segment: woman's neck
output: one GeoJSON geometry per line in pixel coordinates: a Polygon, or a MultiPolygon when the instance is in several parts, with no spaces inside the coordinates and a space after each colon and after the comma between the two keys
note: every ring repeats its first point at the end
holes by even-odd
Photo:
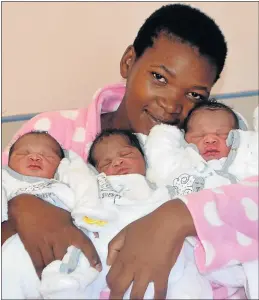
{"type": "Polygon", "coordinates": [[[123,100],[117,111],[101,114],[101,130],[117,128],[118,129],[130,129],[130,127],[128,119],[125,108],[123,104],[124,101],[123,100]]]}

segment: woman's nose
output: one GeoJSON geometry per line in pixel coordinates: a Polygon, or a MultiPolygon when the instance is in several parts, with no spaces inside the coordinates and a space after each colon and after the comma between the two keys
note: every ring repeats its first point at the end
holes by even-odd
{"type": "Polygon", "coordinates": [[[182,99],[182,97],[180,93],[174,92],[171,93],[157,98],[157,102],[159,106],[163,108],[167,113],[172,114],[181,114],[181,113],[183,109],[184,99],[182,99]]]}

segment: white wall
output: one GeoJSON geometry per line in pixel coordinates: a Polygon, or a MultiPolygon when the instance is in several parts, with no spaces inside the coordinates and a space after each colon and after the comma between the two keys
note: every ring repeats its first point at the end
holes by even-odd
{"type": "MultiPolygon", "coordinates": [[[[8,115],[39,112],[49,110],[72,108],[87,106],[96,90],[104,85],[120,81],[119,66],[120,59],[126,47],[133,42],[137,31],[144,21],[156,8],[160,7],[163,3],[157,2],[23,2],[3,2],[2,7],[2,104],[3,114],[8,115]]],[[[258,2],[195,2],[191,4],[202,9],[214,18],[221,27],[226,37],[229,47],[229,55],[227,59],[227,65],[221,80],[216,85],[212,93],[222,93],[258,89],[258,2]]]]}

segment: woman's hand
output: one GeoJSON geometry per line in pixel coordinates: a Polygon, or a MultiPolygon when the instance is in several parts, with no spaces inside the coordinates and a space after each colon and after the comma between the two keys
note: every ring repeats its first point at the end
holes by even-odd
{"type": "Polygon", "coordinates": [[[9,222],[11,221],[5,221],[1,223],[1,246],[3,245],[6,240],[12,236],[17,233],[15,229],[13,228],[11,223],[9,222]]]}
{"type": "Polygon", "coordinates": [[[150,214],[130,224],[121,231],[109,244],[109,251],[107,261],[111,268],[107,276],[107,281],[111,290],[110,299],[122,299],[124,294],[133,281],[133,285],[131,295],[131,299],[143,299],[147,287],[150,282],[154,282],[155,293],[154,299],[165,299],[167,291],[167,283],[170,272],[175,263],[182,248],[184,240],[188,235],[196,235],[195,229],[192,218],[187,208],[183,202],[179,200],[173,200],[164,204],[150,214]]]}
{"type": "Polygon", "coordinates": [[[99,271],[101,270],[101,264],[100,259],[96,251],[94,246],[88,237],[86,237],[84,233],[73,225],[70,213],[62,209],[56,207],[32,195],[19,195],[8,202],[9,208],[8,207],[9,219],[13,227],[18,233],[23,243],[31,258],[39,277],[44,267],[55,260],[61,260],[66,253],[68,246],[73,245],[82,250],[82,251],[88,259],[91,265],[99,271]]]}

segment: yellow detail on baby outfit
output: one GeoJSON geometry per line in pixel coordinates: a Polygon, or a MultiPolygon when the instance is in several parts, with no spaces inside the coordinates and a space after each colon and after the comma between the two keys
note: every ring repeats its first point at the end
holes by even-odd
{"type": "Polygon", "coordinates": [[[103,226],[109,222],[105,221],[92,219],[86,216],[83,218],[83,221],[89,224],[91,224],[99,226],[103,226]]]}

